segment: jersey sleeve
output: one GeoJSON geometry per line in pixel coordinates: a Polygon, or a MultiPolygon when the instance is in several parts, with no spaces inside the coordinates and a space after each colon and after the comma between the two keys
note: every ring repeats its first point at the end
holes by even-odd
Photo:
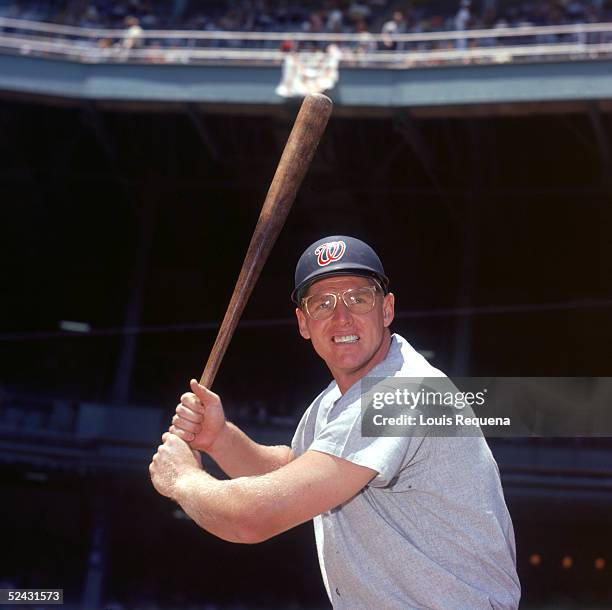
{"type": "Polygon", "coordinates": [[[335,456],[374,470],[378,473],[368,485],[376,487],[386,487],[399,475],[400,471],[409,466],[417,457],[423,438],[413,436],[391,437],[362,437],[361,422],[361,405],[359,399],[345,407],[322,427],[308,448],[335,456]]]}

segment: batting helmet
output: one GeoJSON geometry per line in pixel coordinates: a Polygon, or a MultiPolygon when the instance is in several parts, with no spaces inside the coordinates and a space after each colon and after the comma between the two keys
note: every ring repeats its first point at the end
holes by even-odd
{"type": "Polygon", "coordinates": [[[361,240],[351,237],[338,235],[320,239],[308,247],[301,256],[297,264],[295,274],[295,287],[291,295],[292,301],[299,305],[303,295],[313,282],[328,276],[349,275],[355,275],[373,277],[379,280],[386,295],[388,289],[389,281],[385,273],[380,259],[371,247],[361,240]]]}

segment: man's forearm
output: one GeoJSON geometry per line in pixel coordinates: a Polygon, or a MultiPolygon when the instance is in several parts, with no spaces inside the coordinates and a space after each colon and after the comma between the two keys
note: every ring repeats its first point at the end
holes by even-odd
{"type": "MultiPolygon", "coordinates": [[[[259,543],[288,530],[347,501],[366,486],[377,473],[373,470],[331,455],[315,451],[309,451],[283,467],[263,475],[240,477],[230,480],[217,480],[206,472],[192,465],[182,469],[177,475],[167,495],[180,504],[183,509],[201,528],[227,541],[250,544],[259,543]]],[[[181,448],[180,439],[171,440],[177,450],[181,448]]],[[[156,465],[163,475],[163,463],[158,459],[156,465]]]]}
{"type": "Polygon", "coordinates": [[[280,468],[290,462],[293,457],[290,447],[284,446],[267,446],[258,444],[251,439],[234,424],[227,422],[225,428],[207,452],[227,475],[232,478],[264,474],[280,468]]]}
{"type": "Polygon", "coordinates": [[[177,480],[172,497],[199,526],[214,535],[229,542],[244,543],[252,543],[260,541],[256,538],[255,528],[258,510],[257,501],[261,499],[243,489],[245,478],[234,481],[219,481],[204,471],[191,471],[177,480]]]}

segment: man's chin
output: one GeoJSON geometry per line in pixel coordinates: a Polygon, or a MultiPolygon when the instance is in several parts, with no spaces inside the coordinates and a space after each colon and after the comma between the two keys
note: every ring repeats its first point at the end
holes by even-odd
{"type": "Polygon", "coordinates": [[[357,375],[361,370],[366,370],[370,359],[364,358],[360,358],[355,355],[344,354],[343,356],[328,360],[327,364],[332,373],[335,371],[343,375],[357,375]]]}

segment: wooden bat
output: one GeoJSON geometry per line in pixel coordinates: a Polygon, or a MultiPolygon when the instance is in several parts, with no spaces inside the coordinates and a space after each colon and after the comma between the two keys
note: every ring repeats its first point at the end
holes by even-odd
{"type": "Polygon", "coordinates": [[[304,99],[285,147],[266,197],[229,304],[200,381],[207,388],[211,387],[236,327],[265,262],[283,226],[330,116],[333,104],[329,98],[321,94],[311,94],[304,99]]]}

